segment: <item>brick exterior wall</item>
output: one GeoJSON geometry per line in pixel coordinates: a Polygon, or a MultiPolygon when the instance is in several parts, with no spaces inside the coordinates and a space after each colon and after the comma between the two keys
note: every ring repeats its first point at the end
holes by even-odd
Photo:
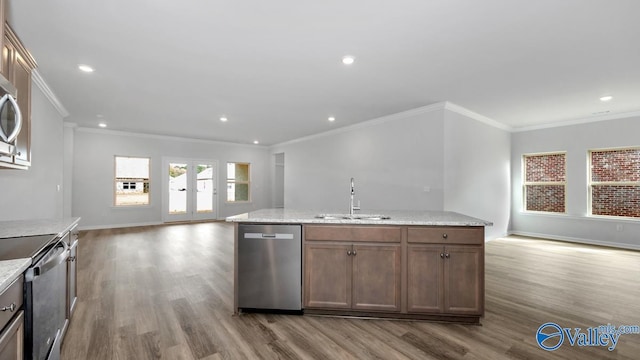
{"type": "Polygon", "coordinates": [[[565,154],[547,154],[543,155],[529,155],[525,156],[526,175],[525,182],[560,182],[565,181],[566,176],[565,171],[566,167],[565,164],[566,158],[565,154]]]}
{"type": "Polygon", "coordinates": [[[616,216],[631,217],[640,217],[640,186],[626,186],[594,185],[592,188],[592,215],[616,216]]]}
{"type": "Polygon", "coordinates": [[[612,185],[614,184],[598,185],[597,182],[640,182],[640,149],[623,149],[619,150],[591,151],[591,181],[597,184],[592,184],[592,214],[597,215],[631,217],[640,217],[640,185],[628,184],[612,185]]]}
{"type": "Polygon", "coordinates": [[[565,185],[528,185],[526,188],[526,211],[556,212],[563,213],[565,212],[565,185]]]}
{"type": "Polygon", "coordinates": [[[529,185],[526,183],[537,182],[564,182],[566,179],[566,158],[565,154],[543,154],[539,155],[525,155],[524,160],[525,164],[525,208],[528,211],[535,211],[565,213],[565,185],[545,185],[541,184],[529,185]]]}

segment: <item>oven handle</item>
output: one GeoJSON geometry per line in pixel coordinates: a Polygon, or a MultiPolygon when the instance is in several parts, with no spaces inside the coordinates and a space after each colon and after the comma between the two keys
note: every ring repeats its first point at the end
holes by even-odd
{"type": "Polygon", "coordinates": [[[68,247],[65,241],[59,241],[54,248],[49,251],[55,251],[60,253],[55,255],[54,255],[45,262],[39,265],[29,268],[25,274],[25,281],[28,282],[35,280],[38,277],[53,269],[59,265],[66,262],[69,255],[68,251],[68,247]],[[62,249],[61,251],[56,249],[62,249]]]}

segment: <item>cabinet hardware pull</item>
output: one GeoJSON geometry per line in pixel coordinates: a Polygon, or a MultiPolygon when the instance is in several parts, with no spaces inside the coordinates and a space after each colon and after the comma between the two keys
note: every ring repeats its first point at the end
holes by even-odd
{"type": "Polygon", "coordinates": [[[440,253],[440,257],[443,258],[444,258],[444,253],[440,253]]]}
{"type": "Polygon", "coordinates": [[[356,250],[353,250],[353,255],[356,256],[357,254],[356,250]]]}
{"type": "Polygon", "coordinates": [[[12,303],[11,305],[7,307],[8,306],[6,306],[1,309],[0,310],[3,311],[8,311],[13,312],[16,308],[16,307],[15,303],[12,303]]]}
{"type": "Polygon", "coordinates": [[[444,233],[443,233],[442,237],[445,239],[449,238],[448,237],[448,234],[444,233]]]}
{"type": "Polygon", "coordinates": [[[352,253],[349,249],[347,252],[348,257],[349,256],[353,255],[352,254],[352,253]]]}
{"type": "Polygon", "coordinates": [[[448,253],[446,253],[445,256],[445,258],[450,258],[450,254],[448,253]]]}

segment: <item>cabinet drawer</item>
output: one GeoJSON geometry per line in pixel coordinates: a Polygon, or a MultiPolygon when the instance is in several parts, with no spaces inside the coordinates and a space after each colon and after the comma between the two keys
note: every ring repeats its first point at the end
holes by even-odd
{"type": "Polygon", "coordinates": [[[413,243],[428,243],[451,244],[482,244],[484,241],[484,227],[409,227],[408,232],[408,242],[413,243]]]}
{"type": "Polygon", "coordinates": [[[0,295],[0,329],[4,328],[5,326],[16,313],[21,309],[23,301],[23,275],[21,275],[0,295]]]}
{"type": "Polygon", "coordinates": [[[370,226],[352,226],[304,226],[304,236],[306,241],[313,240],[336,241],[365,242],[400,242],[402,238],[402,227],[370,226]]]}

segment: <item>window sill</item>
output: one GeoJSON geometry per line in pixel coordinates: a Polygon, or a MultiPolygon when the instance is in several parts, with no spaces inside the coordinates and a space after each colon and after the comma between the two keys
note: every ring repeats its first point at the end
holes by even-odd
{"type": "Polygon", "coordinates": [[[520,211],[520,215],[540,217],[559,218],[578,220],[592,220],[621,223],[619,222],[629,223],[633,223],[635,224],[640,223],[640,218],[626,217],[605,216],[597,215],[570,215],[566,213],[539,212],[525,211],[520,211]]]}
{"type": "Polygon", "coordinates": [[[120,210],[121,209],[145,209],[153,207],[149,204],[145,205],[121,205],[117,206],[115,205],[111,205],[111,208],[120,210]]]}

